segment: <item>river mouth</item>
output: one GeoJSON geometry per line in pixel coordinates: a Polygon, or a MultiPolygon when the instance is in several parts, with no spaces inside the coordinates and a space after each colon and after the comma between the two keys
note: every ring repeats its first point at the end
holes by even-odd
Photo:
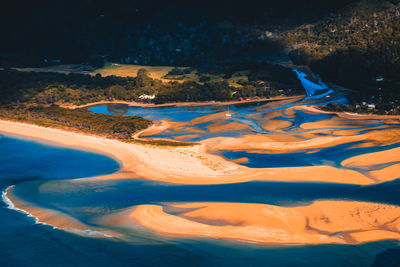
{"type": "MultiPolygon", "coordinates": [[[[246,169],[263,170],[266,176],[292,167],[293,172],[283,173],[280,181],[266,181],[254,180],[221,184],[180,184],[144,179],[135,173],[127,172],[116,161],[101,155],[14,139],[7,136],[1,138],[0,173],[0,185],[3,192],[3,201],[0,211],[2,217],[0,246],[6,255],[0,261],[8,265],[17,263],[54,261],[76,263],[78,258],[88,264],[140,264],[159,265],[166,262],[176,265],[192,264],[200,262],[209,265],[225,264],[246,265],[250,261],[262,265],[267,262],[272,265],[315,264],[328,261],[334,265],[346,263],[368,265],[379,259],[385,261],[395,260],[400,249],[398,231],[400,177],[396,176],[400,161],[396,156],[400,144],[399,135],[400,125],[398,121],[372,118],[353,119],[318,111],[308,107],[332,101],[343,101],[342,95],[324,88],[318,93],[303,97],[256,103],[216,106],[144,108],[121,105],[105,105],[88,108],[94,112],[118,115],[140,115],[165,123],[166,127],[142,133],[139,138],[149,139],[166,138],[180,141],[197,142],[207,151],[225,158],[246,169]],[[352,185],[345,175],[350,174],[365,178],[370,186],[352,185]],[[313,178],[310,182],[283,181],[286,175],[298,175],[305,169],[314,171],[303,173],[304,181],[313,178]],[[32,253],[22,257],[16,248],[21,247],[30,242],[37,244],[32,253]],[[116,173],[124,175],[124,179],[104,179],[84,178],[116,173]],[[330,182],[316,182],[321,175],[332,176],[330,182]],[[45,250],[49,259],[42,259],[45,250]]],[[[182,150],[184,155],[194,152],[182,150]]],[[[203,179],[200,174],[192,179],[203,179]]]]}

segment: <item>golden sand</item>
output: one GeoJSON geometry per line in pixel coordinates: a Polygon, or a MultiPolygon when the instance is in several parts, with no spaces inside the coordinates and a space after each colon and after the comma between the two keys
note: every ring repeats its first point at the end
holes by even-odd
{"type": "Polygon", "coordinates": [[[281,120],[273,119],[275,120],[268,119],[264,119],[260,124],[261,127],[266,130],[272,132],[280,133],[281,132],[285,132],[284,129],[285,128],[292,126],[292,123],[289,121],[281,120]]]}
{"type": "Polygon", "coordinates": [[[381,182],[386,181],[391,181],[400,178],[400,164],[396,164],[392,165],[382,169],[374,171],[371,171],[370,174],[372,177],[376,178],[376,180],[381,182]]]}
{"type": "Polygon", "coordinates": [[[363,185],[377,182],[355,171],[325,166],[294,167],[282,168],[267,168],[263,169],[249,168],[227,161],[222,157],[206,153],[207,146],[203,144],[191,147],[161,147],[146,145],[129,144],[115,140],[68,132],[56,129],[45,128],[32,125],[5,121],[0,121],[0,132],[8,133],[25,137],[48,141],[60,145],[102,153],[110,156],[119,161],[122,166],[122,172],[97,178],[102,179],[120,179],[143,178],[174,183],[195,184],[214,184],[238,182],[257,180],[284,181],[313,181],[361,184],[363,185]]]}
{"type": "Polygon", "coordinates": [[[360,167],[372,165],[382,164],[384,163],[400,161],[400,148],[393,148],[395,149],[391,149],[383,151],[365,154],[349,158],[340,163],[344,166],[353,166],[360,167]]]}
{"type": "Polygon", "coordinates": [[[298,137],[291,135],[263,135],[259,134],[253,135],[246,135],[239,138],[221,137],[204,140],[203,143],[211,149],[209,150],[235,150],[258,149],[263,149],[271,153],[284,153],[302,151],[309,149],[319,149],[349,143],[362,141],[366,143],[358,146],[365,146],[388,145],[400,142],[400,129],[381,129],[379,130],[374,130],[361,135],[335,136],[316,136],[311,133],[301,134],[297,134],[298,137]],[[307,139],[299,139],[300,136],[307,139]]]}
{"type": "Polygon", "coordinates": [[[241,123],[235,122],[230,122],[226,123],[226,121],[221,122],[223,123],[216,123],[206,126],[207,129],[209,133],[216,133],[233,131],[237,131],[250,130],[251,128],[247,125],[241,123]]]}
{"type": "Polygon", "coordinates": [[[241,157],[243,158],[240,158],[232,160],[233,162],[241,164],[245,163],[249,163],[249,159],[245,157],[241,157]]]}
{"type": "Polygon", "coordinates": [[[332,118],[323,120],[315,122],[310,122],[301,124],[300,127],[304,129],[309,129],[330,128],[335,128],[333,127],[342,128],[354,128],[374,123],[374,122],[362,120],[351,120],[343,118],[338,117],[334,117],[332,118]]]}
{"type": "Polygon", "coordinates": [[[137,223],[162,235],[178,237],[197,237],[201,236],[215,238],[271,244],[299,244],[354,243],[370,242],[385,239],[400,239],[400,207],[381,204],[362,202],[332,201],[318,201],[310,205],[297,207],[284,207],[261,204],[229,203],[201,203],[171,204],[172,207],[187,210],[173,215],[164,211],[162,206],[154,205],[144,205],[136,206],[129,215],[133,220],[132,224],[137,223]]]}

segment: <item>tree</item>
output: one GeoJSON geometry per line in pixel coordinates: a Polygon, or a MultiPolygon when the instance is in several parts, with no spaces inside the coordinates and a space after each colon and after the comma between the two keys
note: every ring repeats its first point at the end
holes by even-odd
{"type": "Polygon", "coordinates": [[[147,86],[151,85],[152,79],[149,75],[147,70],[143,68],[142,68],[138,70],[136,80],[136,87],[138,88],[147,86]]]}
{"type": "Polygon", "coordinates": [[[109,98],[123,99],[126,98],[127,94],[127,90],[123,87],[119,85],[112,85],[114,86],[110,86],[107,91],[107,94],[109,98]]]}

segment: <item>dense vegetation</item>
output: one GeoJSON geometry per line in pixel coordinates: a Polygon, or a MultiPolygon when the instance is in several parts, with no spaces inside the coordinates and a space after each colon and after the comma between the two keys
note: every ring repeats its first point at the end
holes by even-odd
{"type": "Polygon", "coordinates": [[[291,57],[298,64],[310,64],[311,68],[326,80],[360,92],[361,97],[368,97],[375,96],[375,102],[379,98],[384,101],[399,98],[400,94],[400,81],[398,73],[400,72],[400,0],[362,0],[347,7],[341,11],[326,18],[315,24],[306,25],[284,33],[279,38],[291,48],[291,57]]]}
{"type": "Polygon", "coordinates": [[[54,127],[71,130],[77,130],[118,139],[127,140],[131,139],[131,135],[137,131],[147,128],[152,123],[149,120],[135,116],[116,116],[101,114],[96,114],[86,110],[74,110],[62,108],[54,105],[47,107],[40,106],[34,107],[28,107],[24,105],[18,105],[17,107],[13,106],[4,106],[0,108],[0,118],[5,119],[9,119],[17,121],[33,123],[41,126],[54,127]]]}
{"type": "MultiPolygon", "coordinates": [[[[289,69],[275,65],[265,64],[252,70],[247,70],[248,75],[247,79],[238,80],[238,86],[233,88],[223,77],[220,81],[200,83],[190,81],[181,83],[175,82],[163,83],[148,76],[146,70],[140,69],[136,78],[111,76],[105,77],[98,75],[93,76],[81,74],[65,74],[45,72],[22,72],[9,69],[0,71],[0,103],[20,103],[49,105],[50,104],[71,104],[80,105],[105,100],[115,99],[133,101],[154,101],[155,103],[216,100],[225,101],[257,96],[262,97],[268,97],[278,95],[290,95],[302,92],[301,86],[294,73],[289,69]],[[142,97],[155,95],[154,99],[142,97]],[[263,80],[262,84],[257,80],[263,80]]],[[[244,65],[232,67],[228,72],[227,67],[222,68],[218,71],[221,76],[230,77],[239,70],[250,66],[244,65]],[[229,73],[224,75],[222,71],[229,73]]]]}
{"type": "Polygon", "coordinates": [[[135,143],[147,145],[158,146],[170,146],[174,147],[178,146],[182,147],[183,146],[191,146],[198,145],[198,143],[190,142],[185,142],[169,140],[160,140],[156,139],[152,140],[138,139],[132,139],[128,141],[135,143]]]}

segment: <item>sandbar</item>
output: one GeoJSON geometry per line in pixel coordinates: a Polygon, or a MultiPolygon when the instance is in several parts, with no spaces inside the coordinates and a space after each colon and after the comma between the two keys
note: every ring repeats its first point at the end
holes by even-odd
{"type": "Polygon", "coordinates": [[[176,237],[204,237],[252,242],[264,244],[324,244],[331,243],[354,244],[376,241],[386,239],[400,239],[400,207],[382,204],[350,201],[317,201],[309,205],[294,207],[284,207],[262,204],[234,203],[202,203],[168,204],[173,207],[188,211],[170,214],[161,205],[140,205],[132,208],[129,214],[132,226],[137,223],[161,235],[176,237]]]}

